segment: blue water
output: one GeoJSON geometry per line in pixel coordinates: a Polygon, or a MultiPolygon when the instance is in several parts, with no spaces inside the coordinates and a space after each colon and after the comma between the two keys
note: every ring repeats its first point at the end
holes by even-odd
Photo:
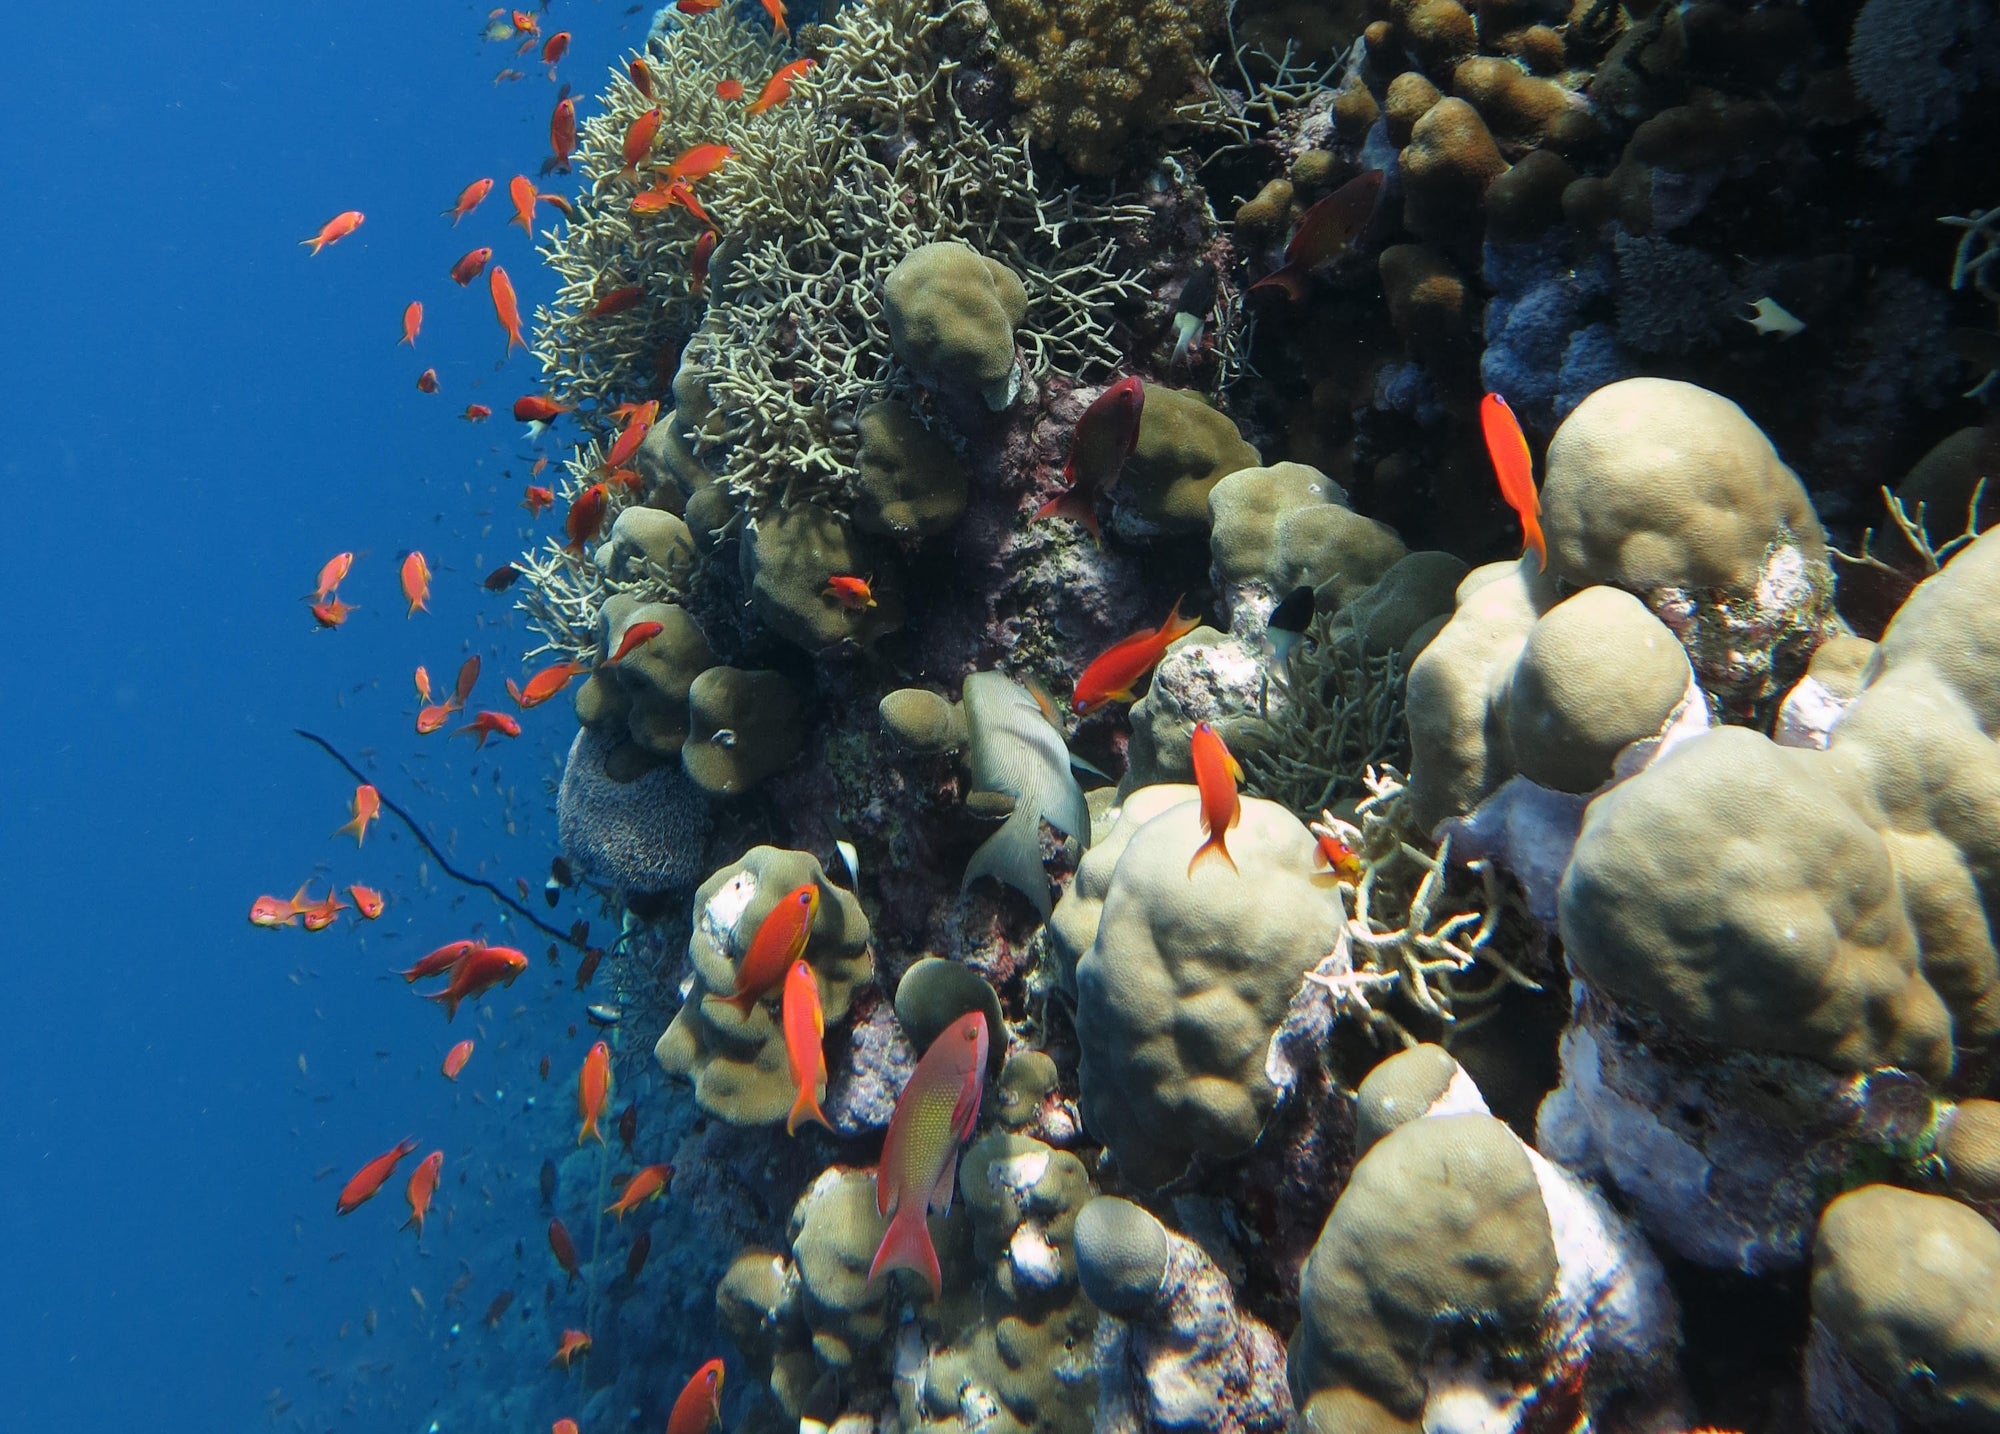
{"type": "MultiPolygon", "coordinates": [[[[498,923],[496,905],[449,883],[387,818],[361,848],[327,835],[345,819],[354,782],[291,730],[310,726],[352,753],[374,749],[383,790],[415,807],[466,866],[539,890],[555,840],[549,782],[572,724],[563,701],[527,715],[524,738],[499,750],[412,732],[414,664],[446,686],[466,650],[487,661],[473,706],[500,706],[528,638],[477,580],[522,545],[526,445],[506,406],[537,385],[533,359],[505,349],[482,281],[461,292],[445,272],[464,249],[491,243],[519,289],[525,322],[551,285],[509,215],[505,180],[538,165],[557,88],[529,58],[479,38],[485,5],[356,0],[332,6],[204,2],[23,7],[10,17],[5,226],[8,435],[0,460],[11,512],[0,599],[12,620],[5,803],[8,972],[0,1128],[0,1378],[6,1427],[83,1431],[260,1429],[284,1400],[314,1428],[423,1428],[428,1397],[468,1364],[449,1324],[477,1325],[491,1282],[443,1304],[473,1238],[541,1240],[533,1190],[540,1151],[506,1147],[504,1120],[535,1094],[552,1130],[575,1118],[565,1086],[591,1036],[567,1034],[581,1001],[541,957],[546,942],[498,923]],[[530,951],[529,975],[453,1025],[385,973],[441,941],[477,929],[530,951]],[[423,1249],[399,1225],[406,1164],[375,1203],[336,1221],[332,1202],[349,1171],[409,1133],[446,1152],[446,1184],[423,1249]],[[256,894],[287,896],[309,874],[390,892],[384,919],[313,934],[256,930],[244,918],[256,894]],[[361,608],[339,632],[316,633],[301,599],[325,558],[346,548],[359,556],[341,595],[361,608]],[[394,577],[398,554],[414,545],[437,570],[430,613],[406,620],[394,577]],[[313,258],[297,242],[348,207],[368,214],[360,232],[313,258]],[[437,213],[478,175],[499,181],[485,206],[455,232],[437,213]],[[481,1041],[460,1087],[438,1077],[441,1053],[464,1034],[481,1041]],[[410,298],[428,310],[415,354],[394,344],[410,298]],[[497,412],[477,427],[455,417],[472,400],[497,412]],[[413,389],[423,366],[439,370],[440,396],[413,389]],[[557,1073],[541,1087],[532,1068],[546,1052],[557,1073]],[[330,1416],[352,1397],[367,1416],[330,1416]]],[[[547,20],[576,36],[560,76],[588,96],[648,15],[567,0],[547,20]]]]}

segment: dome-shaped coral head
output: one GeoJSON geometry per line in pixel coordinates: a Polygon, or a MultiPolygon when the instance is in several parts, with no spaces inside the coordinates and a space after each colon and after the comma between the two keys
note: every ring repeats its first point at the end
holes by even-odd
{"type": "Polygon", "coordinates": [[[934,1300],[942,1294],[942,1276],[925,1217],[931,1212],[944,1213],[950,1206],[958,1149],[973,1132],[978,1117],[991,1036],[984,1011],[974,1010],[954,1021],[926,1050],[900,1096],[890,1122],[877,1175],[877,1210],[891,1220],[869,1270],[869,1282],[891,1269],[904,1268],[918,1271],[926,1277],[934,1300]]]}

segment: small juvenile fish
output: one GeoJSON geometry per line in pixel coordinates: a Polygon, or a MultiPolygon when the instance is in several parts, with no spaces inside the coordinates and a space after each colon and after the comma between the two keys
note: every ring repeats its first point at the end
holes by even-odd
{"type": "Polygon", "coordinates": [[[299,242],[304,246],[309,246],[313,255],[317,255],[322,249],[353,233],[364,222],[365,216],[359,211],[344,211],[326,222],[314,236],[299,242]]]}
{"type": "Polygon", "coordinates": [[[406,1186],[406,1198],[412,1213],[404,1228],[416,1227],[418,1240],[422,1238],[424,1223],[438,1184],[444,1156],[441,1150],[430,1153],[413,1172],[406,1186]]]}
{"type": "Polygon", "coordinates": [[[426,368],[418,377],[415,385],[419,391],[428,394],[436,394],[439,390],[439,383],[435,370],[426,368]]]}
{"type": "Polygon", "coordinates": [[[671,1408],[665,1434],[703,1434],[720,1423],[719,1401],[724,1379],[724,1362],[719,1357],[703,1363],[682,1389],[671,1408]]]}
{"type": "Polygon", "coordinates": [[[672,1165],[659,1164],[643,1168],[633,1176],[615,1202],[606,1208],[605,1213],[614,1213],[621,1223],[624,1215],[648,1200],[662,1197],[668,1190],[674,1173],[672,1165]]]}
{"type": "Polygon", "coordinates": [[[502,1317],[515,1296],[510,1288],[495,1296],[483,1317],[483,1322],[490,1328],[497,1328],[502,1317]]]}
{"type": "Polygon", "coordinates": [[[578,1259],[573,1240],[560,1218],[551,1218],[548,1230],[548,1242],[552,1253],[572,1284],[579,1276],[578,1259]]]}
{"type": "Polygon", "coordinates": [[[728,102],[734,102],[742,99],[746,89],[739,79],[730,77],[718,82],[715,88],[715,93],[718,98],[728,102]]]}
{"type": "Polygon", "coordinates": [[[815,65],[813,58],[807,57],[788,63],[775,72],[756,98],[745,110],[746,115],[759,115],[787,101],[791,96],[794,83],[815,65]]]}
{"type": "Polygon", "coordinates": [[[414,1151],[418,1143],[414,1137],[404,1140],[391,1150],[366,1163],[345,1185],[337,1199],[336,1213],[343,1216],[373,1197],[380,1189],[401,1159],[414,1151]]]}
{"type": "Polygon", "coordinates": [[[832,1130],[820,1106],[826,1088],[827,1072],[824,1048],[824,1017],[816,978],[810,964],[802,960],[794,962],[785,980],[781,1008],[781,1022],[796,1095],[786,1125],[788,1135],[794,1135],[802,1121],[812,1120],[832,1130]]]}
{"type": "Polygon", "coordinates": [[[506,353],[510,355],[514,346],[528,347],[521,332],[519,312],[515,292],[505,269],[496,265],[489,272],[489,286],[497,321],[506,333],[508,341],[506,353]]]}
{"type": "Polygon", "coordinates": [[[586,1138],[594,1137],[605,1144],[599,1124],[609,1098],[612,1078],[608,1045],[602,1041],[594,1043],[587,1055],[579,1076],[577,1099],[581,1122],[577,1142],[580,1146],[586,1138]]]}
{"type": "Polygon", "coordinates": [[[419,301],[413,301],[407,305],[402,318],[402,336],[398,342],[399,346],[405,344],[414,347],[414,343],[421,329],[423,317],[423,304],[419,301]]]}
{"type": "Polygon", "coordinates": [[[362,783],[356,787],[352,800],[352,815],[350,821],[337,829],[332,835],[352,834],[356,836],[358,846],[363,843],[368,823],[379,819],[381,802],[378,790],[370,784],[362,783]]]}
{"type": "Polygon", "coordinates": [[[1305,279],[1314,271],[1340,256],[1366,231],[1378,207],[1385,178],[1383,170],[1366,170],[1308,208],[1303,214],[1298,227],[1287,246],[1283,266],[1251,286],[1251,292],[1267,288],[1280,289],[1294,302],[1305,298],[1305,279]]]}
{"type": "Polygon", "coordinates": [[[949,1210],[959,1149],[977,1125],[990,1038],[984,1011],[974,1010],[954,1021],[924,1052],[897,1101],[885,1140],[876,1179],[877,1209],[889,1222],[868,1273],[869,1284],[892,1269],[911,1269],[925,1276],[934,1300],[942,1295],[942,1278],[926,1215],[949,1210]]]}
{"type": "Polygon", "coordinates": [[[545,486],[527,485],[524,490],[524,500],[520,506],[527,510],[533,519],[537,517],[554,503],[554,494],[551,488],[545,486]]]}
{"type": "Polygon", "coordinates": [[[646,621],[634,624],[626,630],[616,650],[604,665],[614,665],[621,661],[634,650],[647,642],[664,630],[664,625],[657,621],[646,621]]]}
{"type": "Polygon", "coordinates": [[[873,593],[870,579],[844,574],[837,574],[829,577],[822,595],[831,598],[847,611],[861,611],[874,608],[878,605],[873,593]]]}
{"type": "Polygon", "coordinates": [[[363,919],[371,921],[380,918],[385,908],[385,902],[381,894],[368,887],[357,884],[350,884],[348,891],[363,919]]]}
{"type": "Polygon", "coordinates": [[[574,1360],[589,1352],[592,1344],[591,1337],[582,1331],[567,1328],[563,1333],[557,1350],[548,1363],[551,1365],[559,1364],[567,1370],[572,1366],[574,1360]]]}
{"type": "Polygon", "coordinates": [[[481,204],[492,189],[494,181],[490,178],[482,178],[472,182],[461,191],[453,207],[440,213],[452,217],[454,228],[468,214],[481,204]]]}
{"type": "Polygon", "coordinates": [[[399,574],[401,589],[409,606],[406,616],[413,617],[418,610],[428,610],[427,603],[431,574],[426,560],[420,550],[412,550],[404,559],[400,567],[399,574]]]}
{"type": "Polygon", "coordinates": [[[1082,523],[1096,540],[1100,538],[1096,512],[1097,499],[1114,488],[1124,464],[1136,447],[1144,405],[1144,388],[1138,376],[1127,376],[1110,385],[1087,407],[1074,426],[1064,466],[1065,491],[1044,504],[1035,512],[1033,522],[1054,515],[1082,523]]]}
{"type": "Polygon", "coordinates": [[[1242,768],[1212,726],[1204,721],[1196,724],[1191,742],[1191,758],[1200,798],[1200,818],[1207,837],[1188,863],[1188,875],[1191,879],[1202,857],[1212,852],[1221,856],[1234,871],[1238,869],[1226,846],[1225,834],[1241,820],[1241,804],[1238,787],[1243,778],[1242,768]]]}
{"type": "Polygon", "coordinates": [[[451,268],[450,277],[463,288],[483,272],[493,253],[492,247],[479,247],[467,252],[458,259],[451,268]]]}
{"type": "Polygon", "coordinates": [[[1087,665],[1079,678],[1072,696],[1072,709],[1085,716],[1112,701],[1134,702],[1133,687],[1155,667],[1170,645],[1199,625],[1198,616],[1180,617],[1178,601],[1159,629],[1140,631],[1118,642],[1087,665]]]}
{"type": "Polygon", "coordinates": [[[346,603],[335,597],[324,602],[310,604],[310,611],[317,625],[322,628],[333,628],[342,625],[350,613],[355,610],[355,605],[346,603]]]}
{"type": "Polygon", "coordinates": [[[476,733],[475,749],[482,749],[487,736],[497,734],[509,738],[517,738],[522,730],[518,721],[505,713],[487,710],[476,713],[472,722],[456,731],[453,735],[476,733]]]}
{"type": "Polygon", "coordinates": [[[464,1039],[452,1046],[445,1056],[440,1071],[446,1079],[456,1081],[467,1063],[475,1047],[475,1042],[471,1039],[464,1039]]]}
{"type": "Polygon", "coordinates": [[[1217,278],[1214,264],[1203,260],[1185,281],[1177,298],[1172,322],[1175,335],[1175,344],[1170,357],[1170,368],[1183,362],[1200,339],[1217,294],[1217,278]]]}
{"type": "Polygon", "coordinates": [[[780,983],[806,949],[821,900],[817,885],[808,881],[781,896],[761,920],[736,971],[735,989],[730,995],[716,997],[720,1002],[733,1006],[746,1021],[760,999],[780,983]]]}
{"type": "Polygon", "coordinates": [[[475,403],[470,403],[461,415],[462,420],[470,422],[481,422],[491,417],[491,409],[486,405],[475,403]]]}
{"type": "Polygon", "coordinates": [[[1504,397],[1490,392],[1482,400],[1480,410],[1482,430],[1503,498],[1519,517],[1524,532],[1524,552],[1534,552],[1540,570],[1547,570],[1546,541],[1539,522],[1540,504],[1533,474],[1533,462],[1524,434],[1504,397]]]}

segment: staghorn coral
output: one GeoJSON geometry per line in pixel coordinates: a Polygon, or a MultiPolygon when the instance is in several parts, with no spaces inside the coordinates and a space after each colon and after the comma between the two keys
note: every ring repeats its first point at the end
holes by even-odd
{"type": "Polygon", "coordinates": [[[1273,800],[1298,813],[1311,814],[1361,789],[1363,773],[1379,765],[1406,760],[1405,671],[1400,651],[1367,652],[1361,636],[1329,615],[1315,616],[1304,642],[1293,647],[1285,663],[1283,700],[1266,702],[1252,727],[1256,740],[1237,753],[1245,774],[1244,790],[1273,800]]]}
{"type": "Polygon", "coordinates": [[[992,11],[1002,41],[1001,58],[1013,80],[1015,101],[1026,111],[1026,127],[1035,140],[1056,149],[1073,168],[1086,175],[1115,173],[1133,134],[1163,126],[1203,73],[1204,42],[1221,28],[1228,8],[1223,0],[993,0],[992,11]]]}

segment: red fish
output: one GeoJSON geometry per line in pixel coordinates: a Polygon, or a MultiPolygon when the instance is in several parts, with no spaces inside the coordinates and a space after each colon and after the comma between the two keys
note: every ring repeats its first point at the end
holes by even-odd
{"type": "Polygon", "coordinates": [[[615,665],[637,648],[650,640],[664,630],[664,625],[657,621],[646,621],[634,624],[625,631],[617,649],[604,665],[615,665]]]}
{"type": "Polygon", "coordinates": [[[416,386],[419,391],[428,394],[436,394],[439,390],[439,382],[434,369],[426,369],[417,377],[416,386]]]}
{"type": "Polygon", "coordinates": [[[400,567],[399,574],[401,589],[409,606],[406,616],[413,617],[418,610],[426,610],[431,574],[426,560],[420,550],[412,550],[405,557],[400,567]]]}
{"type": "Polygon", "coordinates": [[[722,0],[676,0],[676,9],[682,13],[692,15],[700,15],[710,13],[720,6],[722,0]]]}
{"type": "Polygon", "coordinates": [[[1502,496],[1518,516],[1524,532],[1524,552],[1534,552],[1540,570],[1547,569],[1546,541],[1539,522],[1540,506],[1533,473],[1533,463],[1526,438],[1504,397],[1490,392],[1481,400],[1480,417],[1487,450],[1497,477],[1502,496]]]}
{"type": "Polygon", "coordinates": [[[871,580],[851,575],[837,574],[829,577],[822,595],[831,598],[848,611],[861,611],[877,607],[877,602],[872,593],[871,580]]]}
{"type": "Polygon", "coordinates": [[[630,413],[623,427],[599,467],[599,471],[608,472],[624,467],[643,443],[656,419],[658,411],[658,400],[649,400],[630,413]]]}
{"type": "Polygon", "coordinates": [[[456,1081],[467,1063],[475,1047],[475,1042],[471,1039],[465,1039],[452,1046],[443,1060],[441,1071],[445,1078],[456,1081]]]}
{"type": "Polygon", "coordinates": [[[808,56],[789,63],[779,69],[765,85],[756,99],[745,110],[746,115],[759,115],[789,99],[795,82],[814,66],[815,61],[808,56]]]}
{"type": "Polygon", "coordinates": [[[554,493],[550,487],[530,485],[524,488],[524,500],[520,506],[529,511],[532,517],[537,517],[554,503],[554,493]]]}
{"type": "Polygon", "coordinates": [[[934,1300],[942,1295],[942,1279],[926,1216],[950,1210],[958,1150],[977,1125],[990,1039],[985,1013],[975,1010],[961,1017],[936,1038],[922,1056],[898,1100],[890,1121],[877,1174],[877,1208],[890,1222],[869,1270],[869,1283],[892,1269],[911,1269],[925,1275],[934,1300]]]}
{"type": "Polygon", "coordinates": [[[347,1182],[336,1201],[336,1215],[345,1215],[371,1198],[377,1193],[400,1161],[415,1149],[418,1143],[415,1138],[407,1138],[393,1149],[369,1161],[347,1182]]]}
{"type": "Polygon", "coordinates": [[[571,156],[576,146],[577,126],[574,99],[566,95],[556,103],[552,113],[549,133],[555,168],[569,173],[571,156]]]}
{"type": "Polygon", "coordinates": [[[463,708],[476,684],[481,670],[481,661],[477,654],[465,658],[454,682],[454,701],[458,707],[463,708]]]}
{"type": "Polygon", "coordinates": [[[592,1344],[591,1337],[582,1331],[567,1328],[563,1333],[558,1349],[549,1362],[550,1365],[561,1364],[567,1371],[576,1358],[588,1353],[592,1344]]]}
{"type": "Polygon", "coordinates": [[[462,287],[466,286],[483,272],[493,253],[492,247],[478,247],[461,256],[452,266],[449,276],[462,287]]]}
{"type": "Polygon", "coordinates": [[[690,292],[699,297],[704,292],[709,272],[711,260],[719,239],[717,231],[709,228],[698,236],[692,248],[690,263],[690,292]]]}
{"type": "Polygon", "coordinates": [[[1212,726],[1206,721],[1196,724],[1192,737],[1191,756],[1201,803],[1200,816],[1207,838],[1190,860],[1188,871],[1190,878],[1203,856],[1212,851],[1220,855],[1235,871],[1238,867],[1226,849],[1225,834],[1241,820],[1241,808],[1238,785],[1243,779],[1242,769],[1212,726]]]}
{"type": "Polygon", "coordinates": [[[460,417],[465,421],[472,422],[481,422],[491,417],[491,410],[488,406],[476,403],[469,404],[460,417]]]}
{"type": "Polygon", "coordinates": [[[720,1422],[720,1398],[724,1377],[724,1361],[718,1357],[705,1362],[689,1380],[677,1397],[671,1408],[665,1434],[705,1434],[720,1422]]]}
{"type": "Polygon", "coordinates": [[[478,942],[471,940],[460,940],[440,947],[429,953],[412,966],[401,973],[407,984],[439,974],[450,969],[464,956],[478,946],[478,942]]]}
{"type": "Polygon", "coordinates": [[[446,989],[425,997],[446,1006],[448,1021],[455,1019],[456,1010],[463,1000],[477,997],[498,984],[510,984],[528,966],[524,954],[510,948],[475,946],[450,967],[450,981],[446,989]]]}
{"type": "Polygon", "coordinates": [[[485,578],[482,583],[483,588],[490,592],[504,591],[512,586],[521,576],[521,570],[510,563],[504,563],[485,578]]]}
{"type": "Polygon", "coordinates": [[[328,895],[320,901],[303,908],[299,912],[304,928],[312,932],[324,930],[336,920],[339,912],[348,908],[346,904],[339,901],[336,892],[330,888],[328,895]]]}
{"type": "Polygon", "coordinates": [[[1280,289],[1294,302],[1305,297],[1305,280],[1309,274],[1343,254],[1367,229],[1379,204],[1385,176],[1382,170],[1367,170],[1306,209],[1297,228],[1286,249],[1284,266],[1252,285],[1251,292],[1269,287],[1280,289]]]}
{"type": "Polygon", "coordinates": [[[511,355],[512,348],[516,346],[528,347],[521,333],[519,312],[515,292],[505,269],[497,265],[489,272],[489,286],[496,317],[508,337],[507,354],[511,355]]]}
{"type": "Polygon", "coordinates": [[[662,1196],[668,1189],[674,1173],[672,1165],[660,1164],[645,1167],[632,1177],[614,1204],[606,1208],[605,1213],[615,1213],[622,1224],[623,1215],[648,1200],[662,1196]]]}
{"type": "Polygon", "coordinates": [[[363,919],[371,921],[380,918],[385,908],[385,901],[381,894],[368,887],[357,884],[350,884],[348,891],[363,919]]]}
{"type": "Polygon", "coordinates": [[[539,25],[538,20],[533,13],[516,9],[511,11],[511,20],[516,30],[523,35],[533,36],[539,34],[539,25]]]}
{"type": "Polygon", "coordinates": [[[1128,376],[1112,384],[1089,405],[1074,426],[1063,472],[1067,490],[1038,508],[1034,520],[1058,515],[1083,523],[1095,539],[1100,537],[1095,508],[1098,498],[1112,489],[1125,462],[1137,446],[1145,394],[1138,376],[1128,376]]]}
{"type": "Polygon", "coordinates": [[[314,598],[322,602],[333,595],[339,583],[344,580],[351,570],[354,556],[352,552],[341,552],[326,561],[318,573],[314,598]]]}
{"type": "Polygon", "coordinates": [[[488,1328],[497,1328],[501,1318],[511,1304],[514,1297],[512,1289],[500,1291],[490,1304],[483,1319],[488,1328]]]}
{"type": "Polygon", "coordinates": [[[350,833],[356,836],[358,846],[364,842],[367,824],[379,818],[381,802],[379,792],[372,785],[364,783],[356,787],[352,802],[352,816],[349,822],[337,829],[332,835],[338,835],[350,833]]]}
{"type": "Polygon", "coordinates": [[[482,178],[472,182],[462,190],[453,207],[440,213],[452,217],[454,227],[483,201],[491,191],[494,181],[490,178],[482,178]]]}
{"type": "Polygon", "coordinates": [[[575,1419],[565,1417],[555,1421],[551,1428],[551,1434],[580,1434],[579,1427],[575,1419]]]}
{"type": "Polygon", "coordinates": [[[402,318],[402,336],[398,342],[399,346],[405,344],[413,346],[421,328],[423,317],[423,304],[419,301],[413,301],[407,305],[402,318]]]}
{"type": "Polygon", "coordinates": [[[729,146],[718,143],[704,143],[688,149],[671,163],[664,176],[664,183],[671,184],[676,178],[692,183],[715,172],[734,156],[734,152],[729,146]]]}
{"type": "Polygon", "coordinates": [[[581,554],[587,541],[596,538],[604,520],[609,505],[609,491],[604,483],[594,483],[582,491],[573,501],[565,519],[565,531],[569,539],[564,549],[574,554],[581,554]]]}
{"type": "Polygon", "coordinates": [[[590,670],[585,664],[574,662],[561,662],[544,669],[533,675],[525,686],[517,686],[512,679],[508,679],[507,690],[518,706],[525,710],[545,702],[560,692],[575,677],[590,670]]]}
{"type": "Polygon", "coordinates": [[[645,97],[650,99],[654,96],[655,88],[651,70],[645,59],[636,57],[628,65],[628,76],[635,88],[645,97]]]}
{"type": "Polygon", "coordinates": [[[599,1040],[590,1048],[580,1073],[577,1094],[581,1124],[577,1140],[580,1146],[586,1138],[594,1137],[605,1144],[599,1123],[609,1098],[612,1077],[608,1044],[599,1040]]]}
{"type": "Polygon", "coordinates": [[[531,438],[536,437],[559,417],[574,410],[574,406],[563,404],[545,395],[532,394],[523,396],[514,401],[512,412],[514,420],[528,424],[531,438]]]}
{"type": "Polygon", "coordinates": [[[563,1222],[558,1218],[552,1218],[548,1228],[548,1242],[552,1253],[572,1284],[579,1276],[578,1258],[574,1243],[563,1222]]]}
{"type": "Polygon", "coordinates": [[[740,80],[732,77],[718,82],[714,90],[718,98],[731,102],[741,100],[746,89],[740,80]]]}
{"type": "Polygon", "coordinates": [[[817,885],[809,882],[794,888],[779,898],[761,920],[736,971],[735,991],[717,1000],[734,1007],[746,1021],[760,999],[782,983],[795,962],[799,961],[807,945],[819,907],[820,895],[817,885]]]}
{"type": "Polygon", "coordinates": [[[430,1153],[411,1175],[406,1187],[406,1197],[412,1213],[404,1228],[414,1225],[420,1241],[425,1220],[438,1184],[444,1156],[441,1150],[430,1153]]]}
{"type": "Polygon", "coordinates": [[[516,211],[510,223],[519,225],[525,233],[532,235],[532,227],[536,205],[540,197],[533,182],[526,175],[516,175],[509,183],[509,195],[516,211]]]}
{"type": "Polygon", "coordinates": [[[810,964],[802,960],[794,962],[785,980],[782,997],[781,1018],[789,1065],[797,1094],[787,1120],[787,1133],[794,1136],[801,1122],[810,1119],[832,1130],[820,1106],[826,1088],[827,1070],[823,1044],[824,1018],[816,977],[810,964]]]}
{"type": "Polygon", "coordinates": [[[310,612],[320,628],[332,628],[340,626],[351,612],[355,610],[355,606],[335,598],[324,602],[311,604],[310,612]]]}
{"type": "Polygon", "coordinates": [[[433,704],[421,706],[415,722],[416,732],[421,735],[428,735],[442,728],[458,709],[457,704],[449,701],[441,704],[433,704]]]}
{"type": "Polygon", "coordinates": [[[541,51],[541,59],[546,65],[555,66],[566,53],[571,41],[571,33],[567,31],[558,31],[546,39],[541,51]]]}
{"type": "Polygon", "coordinates": [[[316,255],[325,247],[353,233],[364,221],[365,216],[359,211],[344,211],[325,223],[316,234],[300,243],[310,247],[312,254],[316,255]]]}
{"type": "Polygon", "coordinates": [[[1111,701],[1134,702],[1133,687],[1156,666],[1170,644],[1199,626],[1199,617],[1180,617],[1178,601],[1159,629],[1141,631],[1118,642],[1094,659],[1079,677],[1072,699],[1072,708],[1080,715],[1089,714],[1111,701]]]}
{"type": "Polygon", "coordinates": [[[622,176],[629,178],[636,177],[637,165],[647,158],[664,117],[661,110],[655,107],[641,114],[628,127],[621,143],[621,154],[623,161],[622,176]]]}
{"type": "Polygon", "coordinates": [[[300,913],[307,906],[306,897],[311,881],[304,883],[289,902],[273,896],[261,895],[253,903],[248,917],[252,924],[270,928],[289,927],[297,920],[300,913]]]}
{"type": "Polygon", "coordinates": [[[786,19],[787,10],[783,0],[761,0],[763,7],[770,16],[776,31],[779,35],[789,37],[789,31],[786,19]]]}
{"type": "Polygon", "coordinates": [[[497,711],[483,710],[475,714],[473,721],[453,734],[476,733],[476,749],[482,749],[487,737],[496,733],[509,738],[517,738],[521,731],[520,722],[508,715],[497,711]]]}
{"type": "Polygon", "coordinates": [[[641,284],[614,288],[595,301],[588,313],[590,318],[602,318],[626,311],[635,306],[644,295],[644,288],[641,284]]]}

